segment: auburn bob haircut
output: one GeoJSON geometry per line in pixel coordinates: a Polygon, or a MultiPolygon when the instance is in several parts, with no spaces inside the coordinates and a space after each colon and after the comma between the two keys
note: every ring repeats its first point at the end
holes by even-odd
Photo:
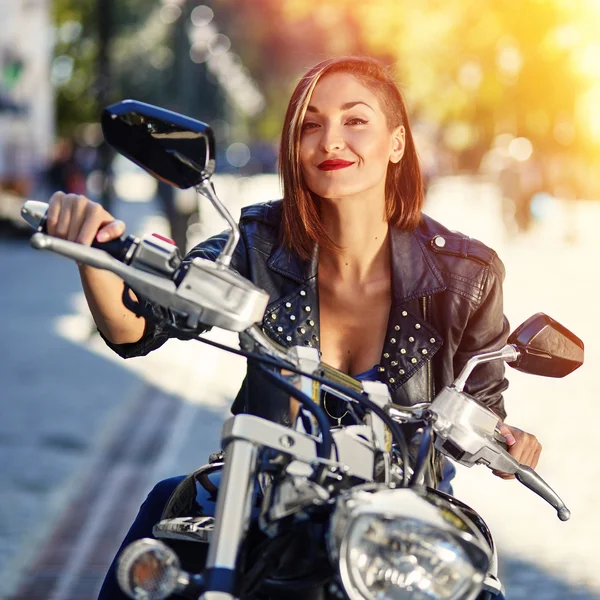
{"type": "Polygon", "coordinates": [[[283,244],[302,259],[309,260],[317,247],[335,252],[339,249],[326,233],[319,216],[318,197],[309,190],[302,175],[300,163],[300,140],[303,121],[312,93],[320,78],[330,73],[350,73],[378,97],[390,131],[401,125],[405,128],[405,152],[398,164],[389,163],[386,179],[386,220],[392,225],[405,230],[414,230],[420,221],[423,199],[423,185],[419,163],[408,119],[406,107],[400,90],[382,63],[375,59],[363,57],[342,57],[323,61],[312,68],[302,77],[291,96],[284,120],[279,157],[279,170],[283,186],[283,213],[281,234],[283,244]]]}

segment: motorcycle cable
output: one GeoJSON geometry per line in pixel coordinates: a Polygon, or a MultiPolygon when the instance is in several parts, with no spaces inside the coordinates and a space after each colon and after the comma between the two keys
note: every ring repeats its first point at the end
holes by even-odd
{"type": "MultiPolygon", "coordinates": [[[[241,356],[259,363],[292,372],[326,385],[352,399],[380,417],[390,430],[393,440],[397,444],[403,466],[402,487],[409,487],[410,479],[408,471],[409,459],[408,446],[399,424],[394,421],[382,407],[372,401],[363,393],[359,393],[332,380],[310,373],[305,373],[293,365],[276,358],[269,357],[249,351],[233,348],[215,341],[204,338],[195,330],[176,326],[173,322],[165,319],[160,325],[177,333],[189,334],[185,339],[194,339],[221,350],[241,356]]],[[[122,295],[123,304],[135,314],[157,323],[157,316],[138,301],[134,300],[129,293],[132,289],[126,283],[122,295]]],[[[329,424],[327,423],[327,431],[329,431],[329,424]]],[[[170,315],[173,319],[173,314],[169,311],[170,315]]],[[[295,394],[297,389],[293,388],[295,394]]],[[[309,399],[313,405],[313,400],[309,399]]]]}
{"type": "MultiPolygon", "coordinates": [[[[199,336],[194,338],[213,347],[242,356],[260,363],[289,371],[309,378],[320,383],[325,384],[350,398],[379,416],[390,429],[394,442],[398,445],[403,465],[409,465],[409,458],[408,448],[402,431],[398,423],[393,420],[382,407],[370,400],[367,396],[345,387],[327,378],[310,373],[306,373],[289,364],[273,358],[233,348],[199,336]]],[[[410,482],[408,469],[403,468],[403,478],[402,487],[408,487],[410,482]]],[[[306,396],[312,405],[316,404],[306,396]]],[[[299,391],[293,387],[294,393],[299,391]]]]}
{"type": "Polygon", "coordinates": [[[265,377],[278,387],[299,401],[306,410],[312,414],[315,418],[321,431],[322,440],[318,452],[318,457],[325,460],[330,459],[333,443],[333,437],[329,429],[329,423],[324,412],[310,397],[299,390],[292,384],[287,381],[280,375],[270,370],[264,364],[259,364],[258,367],[265,377]]]}
{"type": "Polygon", "coordinates": [[[432,438],[432,428],[430,424],[427,424],[423,431],[422,437],[420,441],[417,458],[415,464],[414,470],[409,485],[412,488],[419,486],[418,482],[424,472],[429,454],[432,438]]]}

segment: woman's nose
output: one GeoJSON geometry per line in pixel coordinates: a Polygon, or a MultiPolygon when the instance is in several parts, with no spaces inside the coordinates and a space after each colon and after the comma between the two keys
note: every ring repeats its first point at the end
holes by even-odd
{"type": "Polygon", "coordinates": [[[343,137],[339,128],[334,126],[328,126],[323,128],[323,133],[320,141],[321,148],[323,151],[328,153],[339,150],[343,147],[345,143],[343,137]]]}

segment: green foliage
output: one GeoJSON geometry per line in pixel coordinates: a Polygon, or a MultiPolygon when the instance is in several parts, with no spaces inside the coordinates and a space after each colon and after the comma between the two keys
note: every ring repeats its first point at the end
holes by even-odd
{"type": "MultiPolygon", "coordinates": [[[[454,0],[373,0],[361,3],[350,0],[206,0],[214,11],[217,28],[231,38],[232,46],[266,97],[266,110],[246,125],[251,138],[277,139],[289,95],[299,76],[320,59],[345,54],[367,54],[381,58],[395,70],[415,121],[425,123],[436,133],[436,139],[456,152],[470,152],[474,165],[500,132],[529,138],[536,147],[548,152],[588,153],[600,147],[600,130],[594,138],[580,99],[595,87],[600,98],[600,68],[594,79],[581,68],[583,51],[594,42],[597,28],[585,13],[592,0],[571,3],[558,0],[454,0]]],[[[189,0],[184,4],[185,19],[169,28],[158,19],[159,0],[112,0],[114,32],[111,54],[113,69],[112,91],[114,99],[132,97],[161,104],[207,120],[232,112],[207,78],[204,68],[189,61],[185,24],[192,8],[203,1],[189,0]]],[[[108,0],[54,0],[54,11],[58,32],[55,56],[67,55],[74,59],[71,79],[58,88],[58,127],[63,134],[82,122],[97,120],[95,65],[97,58],[97,3],[108,0]],[[82,24],[80,34],[72,39],[59,33],[69,20],[82,24]]],[[[591,99],[586,110],[593,116],[591,99]]]]}

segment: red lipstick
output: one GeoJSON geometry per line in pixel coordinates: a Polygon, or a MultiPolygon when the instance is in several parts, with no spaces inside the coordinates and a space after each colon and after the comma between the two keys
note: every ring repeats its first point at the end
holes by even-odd
{"type": "Polygon", "coordinates": [[[318,165],[318,168],[325,171],[342,169],[348,167],[355,162],[338,159],[332,159],[324,161],[318,165]]]}

